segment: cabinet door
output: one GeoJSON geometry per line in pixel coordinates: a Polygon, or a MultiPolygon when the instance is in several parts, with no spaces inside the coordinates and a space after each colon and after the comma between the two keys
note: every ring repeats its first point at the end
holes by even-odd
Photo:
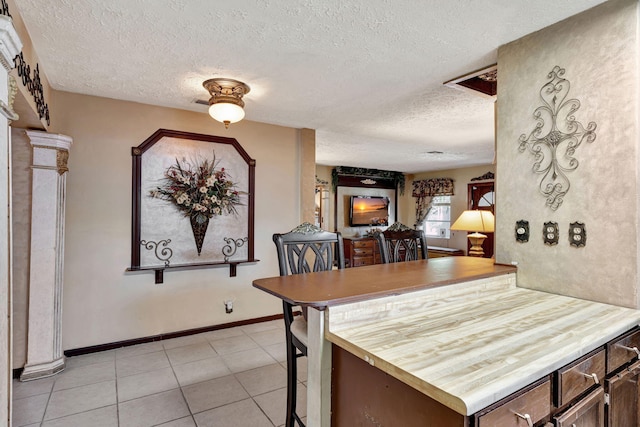
{"type": "Polygon", "coordinates": [[[477,414],[477,427],[528,427],[538,423],[545,418],[547,419],[551,411],[551,383],[548,378],[543,382],[535,385],[530,389],[518,395],[513,398],[509,398],[505,401],[497,403],[495,407],[491,408],[486,412],[477,414]]]}
{"type": "Polygon", "coordinates": [[[602,386],[595,390],[579,401],[562,414],[555,417],[556,427],[603,427],[605,418],[604,415],[604,391],[602,386]]]}
{"type": "Polygon", "coordinates": [[[639,408],[638,401],[640,369],[640,360],[629,367],[623,370],[606,381],[606,386],[609,396],[609,404],[607,418],[607,427],[637,427],[640,419],[638,415],[639,408]]]}

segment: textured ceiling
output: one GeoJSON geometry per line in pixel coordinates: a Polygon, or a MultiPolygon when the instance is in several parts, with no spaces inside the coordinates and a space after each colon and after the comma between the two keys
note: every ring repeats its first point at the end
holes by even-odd
{"type": "Polygon", "coordinates": [[[321,164],[365,167],[414,172],[491,163],[494,137],[493,100],[441,85],[446,81],[497,62],[497,47],[598,4],[603,0],[433,0],[428,2],[412,0],[115,0],[14,0],[31,36],[43,70],[54,89],[203,112],[208,108],[193,101],[209,98],[201,83],[211,77],[228,77],[246,82],[252,90],[245,98],[246,119],[285,126],[316,129],[317,162],[321,164]]]}

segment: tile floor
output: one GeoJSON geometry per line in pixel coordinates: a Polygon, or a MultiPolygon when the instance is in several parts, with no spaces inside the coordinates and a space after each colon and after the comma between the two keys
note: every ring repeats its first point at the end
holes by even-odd
{"type": "MultiPolygon", "coordinates": [[[[153,426],[176,427],[278,427],[283,425],[286,405],[286,361],[284,325],[282,319],[254,324],[68,358],[65,371],[53,377],[27,382],[13,381],[13,426],[44,427],[108,427],[153,426]]],[[[298,407],[302,415],[306,409],[306,358],[299,359],[298,407]]]]}

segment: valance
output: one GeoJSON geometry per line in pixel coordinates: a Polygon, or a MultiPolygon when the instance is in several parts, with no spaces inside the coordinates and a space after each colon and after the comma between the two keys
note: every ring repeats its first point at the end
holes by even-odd
{"type": "Polygon", "coordinates": [[[413,181],[413,191],[412,196],[418,198],[440,196],[454,195],[454,181],[450,178],[435,178],[431,179],[413,181]]]}
{"type": "Polygon", "coordinates": [[[336,166],[332,171],[332,191],[336,191],[339,176],[355,176],[381,179],[390,181],[398,188],[401,195],[404,194],[405,186],[405,175],[401,172],[382,170],[340,166],[336,166]]]}

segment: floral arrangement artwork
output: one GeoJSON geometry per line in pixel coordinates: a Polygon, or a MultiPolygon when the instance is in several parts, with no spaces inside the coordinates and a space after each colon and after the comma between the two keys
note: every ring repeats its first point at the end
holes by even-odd
{"type": "Polygon", "coordinates": [[[236,206],[241,205],[240,195],[244,193],[237,190],[236,185],[230,178],[224,167],[218,169],[218,162],[214,152],[212,160],[206,159],[190,163],[185,158],[178,160],[165,171],[162,184],[150,192],[151,197],[169,201],[186,217],[190,219],[199,257],[209,221],[212,217],[225,214],[237,214],[236,206]]]}

